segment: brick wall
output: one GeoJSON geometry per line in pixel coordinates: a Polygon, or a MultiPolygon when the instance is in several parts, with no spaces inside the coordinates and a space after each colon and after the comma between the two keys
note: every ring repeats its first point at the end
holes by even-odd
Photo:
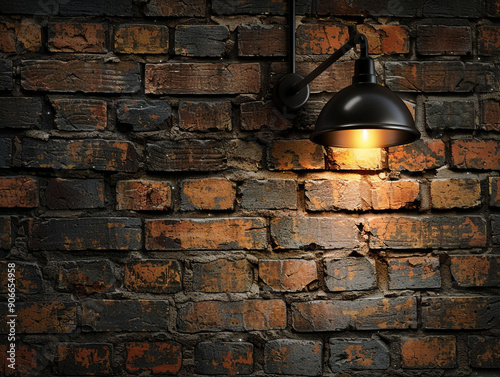
{"type": "MultiPolygon", "coordinates": [[[[18,0],[0,2],[0,269],[2,313],[6,310],[7,261],[17,264],[17,371],[23,376],[176,374],[180,376],[206,375],[397,376],[498,376],[500,372],[500,65],[500,1],[490,0],[418,1],[302,0],[297,2],[297,72],[306,74],[357,31],[367,35],[380,82],[402,95],[413,112],[423,138],[413,144],[381,150],[324,149],[307,141],[318,112],[333,93],[348,85],[353,72],[353,52],[311,84],[311,99],[294,120],[283,117],[271,102],[272,85],[287,69],[287,1],[235,0],[18,0]]],[[[0,375],[16,375],[6,366],[4,342],[1,344],[0,375]]],[[[1,317],[1,333],[7,332],[5,317],[1,317]]]]}

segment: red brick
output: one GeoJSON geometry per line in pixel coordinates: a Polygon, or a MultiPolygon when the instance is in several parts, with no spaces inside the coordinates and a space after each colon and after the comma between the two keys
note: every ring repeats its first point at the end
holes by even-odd
{"type": "Polygon", "coordinates": [[[57,99],[51,101],[53,107],[55,111],[55,124],[57,129],[64,131],[102,131],[108,129],[107,120],[107,102],[99,100],[77,99],[57,99]]]}
{"type": "Polygon", "coordinates": [[[58,267],[57,281],[56,290],[58,291],[75,293],[80,296],[86,296],[91,294],[111,292],[115,290],[116,283],[116,279],[113,273],[113,266],[106,260],[81,260],[77,261],[71,261],[60,263],[58,267]]]}
{"type": "Polygon", "coordinates": [[[331,147],[327,149],[326,162],[328,170],[381,170],[386,168],[386,154],[385,150],[381,148],[365,149],[337,148],[331,147]]]}
{"type": "Polygon", "coordinates": [[[168,342],[136,342],[128,343],[126,347],[126,362],[125,367],[127,372],[135,374],[146,372],[156,375],[157,374],[177,374],[182,366],[182,346],[176,342],[170,341],[168,342]]]}
{"type": "Polygon", "coordinates": [[[499,300],[497,296],[483,297],[476,296],[474,297],[428,297],[422,298],[422,325],[424,329],[451,330],[475,330],[488,329],[498,327],[499,320],[498,313],[500,306],[499,300]]]}
{"type": "Polygon", "coordinates": [[[488,16],[495,17],[500,17],[500,1],[498,0],[493,0],[486,2],[486,13],[488,16]]]}
{"type": "Polygon", "coordinates": [[[204,17],[206,10],[206,0],[188,0],[181,2],[174,0],[152,0],[147,3],[145,11],[146,16],[176,17],[204,17]]]}
{"type": "Polygon", "coordinates": [[[136,93],[140,88],[141,81],[140,74],[140,68],[138,63],[128,61],[124,61],[116,63],[106,63],[94,61],[89,61],[73,60],[69,61],[49,60],[25,60],[21,67],[21,85],[25,90],[36,91],[63,92],[106,93],[136,93]]]}
{"type": "Polygon", "coordinates": [[[353,248],[359,245],[359,232],[354,219],[337,217],[278,217],[271,220],[271,236],[274,243],[274,247],[278,249],[298,249],[313,246],[316,250],[317,248],[326,249],[353,248]]]}
{"type": "Polygon", "coordinates": [[[325,168],[324,150],[322,146],[313,143],[308,140],[279,140],[271,143],[268,150],[268,162],[270,170],[320,170],[325,168]]]}
{"type": "Polygon", "coordinates": [[[104,182],[100,179],[74,179],[54,178],[49,179],[45,193],[47,205],[50,209],[72,209],[95,208],[104,208],[104,182]]]}
{"type": "Polygon", "coordinates": [[[348,291],[369,290],[375,288],[377,284],[375,266],[373,260],[361,257],[344,257],[342,258],[329,258],[324,261],[325,268],[324,266],[325,283],[327,290],[333,292],[348,291]]]}
{"type": "MultiPolygon", "coordinates": [[[[5,376],[32,376],[35,372],[43,370],[47,366],[48,362],[47,358],[43,355],[43,351],[38,347],[34,347],[26,345],[17,345],[16,346],[16,358],[15,369],[8,368],[9,362],[5,359],[9,356],[0,358],[0,373],[4,373],[5,376]]],[[[6,355],[8,342],[5,344],[0,344],[0,351],[2,355],[6,355]]]]}
{"type": "Polygon", "coordinates": [[[7,216],[0,216],[0,249],[10,249],[11,243],[11,217],[7,216]]]}
{"type": "Polygon", "coordinates": [[[232,109],[230,101],[215,101],[211,102],[205,101],[180,101],[178,110],[179,120],[179,127],[184,130],[188,131],[199,132],[224,131],[232,131],[232,109]]]}
{"type": "Polygon", "coordinates": [[[471,28],[467,26],[455,26],[433,25],[419,25],[417,28],[417,52],[423,55],[464,55],[472,53],[472,41],[471,28]]]}
{"type": "Polygon", "coordinates": [[[432,207],[438,209],[465,208],[470,208],[479,206],[481,203],[481,191],[480,182],[478,179],[470,178],[457,178],[453,179],[443,179],[431,180],[430,189],[432,203],[432,207]]]}
{"type": "Polygon", "coordinates": [[[500,368],[500,338],[487,336],[477,336],[473,335],[468,337],[470,366],[477,368],[500,368]]]}
{"type": "Polygon", "coordinates": [[[347,330],[374,330],[405,329],[417,327],[417,305],[415,297],[399,297],[397,298],[371,298],[359,299],[351,301],[329,300],[298,302],[292,304],[292,324],[294,329],[299,332],[317,332],[347,330]]]}
{"type": "Polygon", "coordinates": [[[254,331],[280,329],[286,328],[286,305],[284,301],[277,299],[269,300],[251,300],[226,302],[218,301],[207,301],[191,302],[182,307],[178,310],[177,327],[179,331],[184,332],[193,333],[203,331],[254,331]]]}
{"type": "Polygon", "coordinates": [[[480,128],[486,131],[500,131],[500,101],[493,99],[486,99],[481,102],[481,119],[480,128]]]}
{"type": "Polygon", "coordinates": [[[461,169],[500,170],[500,143],[496,140],[451,140],[451,167],[461,169]]]}
{"type": "Polygon", "coordinates": [[[489,205],[493,207],[500,207],[500,178],[498,177],[490,177],[489,180],[489,192],[490,198],[489,205]]]}
{"type": "Polygon", "coordinates": [[[237,342],[203,342],[197,344],[194,351],[195,365],[194,367],[195,373],[206,375],[243,375],[252,374],[254,369],[254,348],[252,343],[239,341],[237,342]]]}
{"type": "Polygon", "coordinates": [[[330,351],[329,365],[331,370],[335,373],[348,372],[352,370],[379,370],[388,369],[390,365],[390,352],[389,348],[383,341],[376,338],[341,338],[335,337],[329,339],[330,351]]]}
{"type": "Polygon", "coordinates": [[[242,103],[240,107],[240,118],[241,122],[240,126],[243,131],[254,131],[264,129],[269,129],[279,131],[290,129],[293,125],[293,122],[285,117],[273,102],[253,101],[255,102],[250,102],[242,103]]]}
{"type": "Polygon", "coordinates": [[[389,169],[394,170],[423,171],[426,170],[433,170],[445,165],[445,144],[440,140],[428,140],[422,139],[412,143],[395,147],[391,147],[388,149],[389,153],[389,169]]]}
{"type": "Polygon", "coordinates": [[[37,180],[33,177],[29,176],[18,176],[14,177],[0,177],[0,207],[7,208],[33,208],[38,207],[39,203],[38,184],[37,180]]]}
{"type": "Polygon", "coordinates": [[[405,54],[410,52],[410,39],[408,29],[406,26],[396,25],[385,25],[364,24],[356,26],[357,32],[365,35],[368,39],[370,54],[405,54]]]}
{"type": "Polygon", "coordinates": [[[252,93],[259,93],[261,86],[261,71],[260,64],[256,63],[165,63],[161,64],[146,64],[145,83],[145,88],[146,94],[229,94],[252,93]]]}
{"type": "Polygon", "coordinates": [[[121,128],[123,129],[141,132],[142,131],[153,131],[166,128],[164,127],[170,123],[170,119],[172,115],[172,109],[168,100],[152,100],[130,99],[116,101],[116,112],[118,123],[127,126],[121,128]]]}
{"type": "MultiPolygon", "coordinates": [[[[73,302],[69,303],[59,302],[16,302],[16,332],[22,334],[48,334],[71,333],[76,330],[77,322],[76,316],[77,308],[77,303],[73,302]]],[[[0,326],[1,332],[6,335],[7,327],[6,322],[0,326]]],[[[7,313],[7,304],[3,302],[2,306],[5,310],[2,312],[7,313]]]]}
{"type": "Polygon", "coordinates": [[[106,43],[106,39],[107,27],[102,24],[80,23],[59,23],[55,24],[50,24],[48,33],[48,49],[52,52],[75,52],[98,53],[103,53],[107,52],[106,43]]]}
{"type": "Polygon", "coordinates": [[[138,25],[128,24],[115,27],[114,34],[114,50],[116,53],[131,54],[167,54],[169,45],[169,31],[167,26],[159,25],[138,25]]]}
{"type": "Polygon", "coordinates": [[[407,217],[393,216],[395,217],[377,217],[369,218],[364,224],[363,230],[369,235],[369,244],[371,248],[379,249],[390,248],[406,249],[423,248],[422,231],[423,226],[421,218],[407,217]]]}
{"type": "Polygon", "coordinates": [[[457,344],[455,336],[429,336],[420,338],[401,338],[401,360],[403,368],[454,368],[457,364],[457,344]]]}
{"type": "Polygon", "coordinates": [[[206,179],[188,180],[182,181],[181,196],[181,210],[187,211],[194,210],[230,210],[234,209],[234,204],[236,197],[235,183],[223,178],[204,178],[206,179]]]}
{"type": "Polygon", "coordinates": [[[287,52],[287,38],[286,29],[280,25],[242,25],[237,28],[238,51],[238,55],[247,57],[264,56],[286,56],[287,52]]]}
{"type": "Polygon", "coordinates": [[[450,257],[450,268],[452,276],[456,285],[460,287],[500,287],[500,256],[494,255],[457,255],[450,257]]]}
{"type": "Polygon", "coordinates": [[[240,204],[240,208],[251,210],[265,210],[286,209],[293,210],[297,209],[297,196],[298,186],[296,181],[292,179],[281,179],[255,179],[245,181],[240,187],[240,193],[241,197],[240,204]]]}
{"type": "Polygon", "coordinates": [[[182,290],[182,279],[181,264],[175,260],[140,260],[142,261],[130,262],[125,266],[124,285],[127,290],[134,292],[159,293],[174,293],[182,290]]]}
{"type": "Polygon", "coordinates": [[[317,376],[322,375],[322,362],[323,352],[322,354],[323,343],[318,341],[291,339],[277,339],[266,342],[264,350],[264,370],[267,374],[278,375],[283,375],[317,376]]]}
{"type": "Polygon", "coordinates": [[[218,218],[216,219],[187,219],[153,220],[146,221],[145,226],[146,250],[187,250],[191,249],[210,250],[254,249],[259,250],[267,248],[267,232],[264,218],[218,218]]]}
{"type": "Polygon", "coordinates": [[[126,209],[141,211],[142,210],[166,210],[170,208],[172,204],[172,196],[170,182],[156,181],[134,180],[132,181],[121,181],[117,182],[116,191],[117,209],[121,210],[126,209]]]}
{"type": "Polygon", "coordinates": [[[337,50],[347,42],[349,38],[349,34],[348,27],[343,25],[308,24],[302,24],[297,27],[296,36],[297,54],[331,54],[337,50]]]}
{"type": "Polygon", "coordinates": [[[226,48],[230,48],[227,44],[229,37],[229,31],[227,27],[223,25],[177,25],[175,31],[175,54],[183,56],[210,57],[220,57],[226,53],[226,48]]]}
{"type": "Polygon", "coordinates": [[[500,27],[493,25],[482,25],[478,27],[478,54],[481,55],[491,56],[492,55],[499,55],[500,43],[500,27]]]}
{"type": "MultiPolygon", "coordinates": [[[[43,287],[41,270],[36,264],[21,262],[15,262],[15,275],[16,293],[31,294],[35,294],[41,291],[43,287]]],[[[13,262],[7,261],[0,261],[0,293],[8,293],[8,264],[13,262]]]]}
{"type": "Polygon", "coordinates": [[[252,268],[246,259],[233,261],[225,259],[218,259],[213,261],[205,263],[193,263],[193,290],[209,293],[238,292],[248,292],[252,286],[253,278],[252,268]]]}
{"type": "Polygon", "coordinates": [[[308,285],[318,280],[316,261],[310,260],[297,259],[279,260],[261,259],[259,262],[259,278],[274,291],[296,292],[308,290],[308,285]]]}
{"type": "Polygon", "coordinates": [[[438,257],[427,256],[423,257],[391,258],[387,259],[388,272],[389,276],[389,289],[415,289],[440,288],[441,284],[440,265],[438,257]]]}
{"type": "Polygon", "coordinates": [[[58,345],[56,362],[58,374],[67,375],[111,375],[112,356],[113,348],[111,344],[93,343],[63,343],[58,345]]]}
{"type": "Polygon", "coordinates": [[[18,53],[40,51],[42,44],[41,27],[31,19],[23,18],[22,20],[13,22],[5,21],[0,23],[0,51],[7,53],[18,53]]]}

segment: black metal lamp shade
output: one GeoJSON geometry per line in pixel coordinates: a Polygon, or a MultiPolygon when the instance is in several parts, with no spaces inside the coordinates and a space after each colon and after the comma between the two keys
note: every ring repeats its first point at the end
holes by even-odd
{"type": "Polygon", "coordinates": [[[416,140],[420,137],[420,133],[415,127],[412,115],[402,100],[388,88],[371,82],[358,82],[342,90],[329,100],[318,117],[315,129],[310,137],[311,141],[326,146],[350,148],[377,148],[405,144],[416,140]]]}

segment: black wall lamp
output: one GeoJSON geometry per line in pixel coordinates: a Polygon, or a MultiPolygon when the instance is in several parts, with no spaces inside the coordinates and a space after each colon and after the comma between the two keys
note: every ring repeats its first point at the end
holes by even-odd
{"type": "Polygon", "coordinates": [[[363,34],[356,34],[352,38],[309,74],[305,78],[295,73],[295,0],[290,0],[289,42],[290,46],[290,67],[291,73],[285,75],[276,83],[273,94],[275,104],[284,112],[297,110],[304,106],[308,99],[310,92],[308,84],[356,45],[360,45],[360,57],[355,63],[355,68],[352,85],[345,88],[332,97],[325,106],[318,117],[316,126],[310,137],[311,141],[321,145],[327,146],[349,148],[378,148],[406,144],[419,139],[420,133],[415,127],[413,117],[404,103],[396,94],[386,87],[377,84],[373,59],[368,56],[368,40],[363,34]]]}

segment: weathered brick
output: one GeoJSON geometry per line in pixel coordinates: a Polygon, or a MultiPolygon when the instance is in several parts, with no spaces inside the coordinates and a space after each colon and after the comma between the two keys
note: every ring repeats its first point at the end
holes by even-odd
{"type": "Polygon", "coordinates": [[[11,139],[4,138],[0,138],[0,168],[10,168],[12,165],[12,143],[11,139]]]}
{"type": "Polygon", "coordinates": [[[113,347],[112,344],[98,343],[60,343],[57,348],[56,366],[58,374],[75,376],[84,375],[110,375],[111,371],[113,347]]]}
{"type": "Polygon", "coordinates": [[[255,131],[267,128],[273,130],[280,131],[288,129],[293,126],[293,122],[289,119],[288,119],[281,113],[273,102],[254,101],[250,102],[242,103],[240,107],[240,119],[241,123],[240,126],[243,131],[255,131]]]}
{"type": "Polygon", "coordinates": [[[403,368],[452,368],[456,367],[457,361],[457,344],[455,336],[428,336],[420,338],[409,338],[405,337],[401,339],[401,362],[403,368]]]}
{"type": "Polygon", "coordinates": [[[330,300],[298,302],[292,304],[292,324],[294,329],[299,332],[316,332],[350,330],[380,330],[417,328],[417,306],[416,299],[412,297],[399,297],[397,298],[367,298],[350,301],[330,300]]]}
{"type": "Polygon", "coordinates": [[[263,167],[264,149],[257,141],[237,139],[232,139],[224,146],[226,146],[228,161],[228,167],[244,171],[251,171],[255,172],[263,167]]]}
{"type": "Polygon", "coordinates": [[[78,261],[71,261],[63,262],[58,265],[58,270],[56,290],[64,292],[70,292],[82,296],[98,293],[110,292],[115,290],[116,280],[110,263],[106,260],[80,260],[78,261]]]}
{"type": "Polygon", "coordinates": [[[212,7],[214,13],[222,15],[245,14],[250,14],[254,15],[259,14],[273,14],[284,15],[287,8],[286,1],[282,0],[270,2],[257,0],[214,0],[212,7]]]}
{"type": "Polygon", "coordinates": [[[389,289],[416,289],[439,288],[441,287],[440,263],[438,257],[427,256],[425,257],[389,258],[387,262],[389,278],[389,289]]]}
{"type": "Polygon", "coordinates": [[[438,179],[430,181],[430,188],[432,207],[438,209],[465,208],[470,208],[479,206],[481,203],[481,193],[480,180],[473,178],[455,178],[453,179],[438,179]]]}
{"type": "Polygon", "coordinates": [[[313,143],[308,140],[279,140],[277,141],[271,142],[268,148],[268,164],[270,170],[320,170],[325,168],[324,150],[321,146],[313,143]]]}
{"type": "Polygon", "coordinates": [[[181,2],[174,0],[151,0],[146,5],[145,12],[146,16],[176,17],[204,17],[206,12],[206,0],[188,0],[181,2]]]}
{"type": "Polygon", "coordinates": [[[223,343],[203,342],[196,345],[194,352],[195,363],[194,366],[195,373],[206,375],[247,375],[253,373],[254,367],[253,365],[254,361],[253,355],[254,351],[253,344],[245,342],[229,342],[223,343]]]}
{"type": "Polygon", "coordinates": [[[205,263],[193,263],[193,290],[210,293],[237,292],[248,292],[252,286],[253,278],[253,271],[248,261],[244,259],[233,261],[225,259],[219,259],[205,263]]]}
{"type": "Polygon", "coordinates": [[[169,31],[167,26],[161,25],[147,25],[127,24],[115,27],[114,34],[114,50],[116,53],[129,54],[167,54],[169,46],[169,31]]]}
{"type": "Polygon", "coordinates": [[[175,31],[175,54],[185,56],[208,57],[219,57],[225,54],[226,44],[229,38],[229,31],[227,27],[222,25],[177,25],[175,31]]]}
{"type": "Polygon", "coordinates": [[[374,217],[367,219],[364,224],[364,230],[369,236],[369,244],[371,248],[380,249],[386,248],[393,249],[436,248],[471,248],[475,247],[486,246],[487,239],[486,232],[486,222],[482,217],[476,216],[451,216],[429,217],[420,218],[414,217],[397,217],[374,217]]]}
{"type": "Polygon", "coordinates": [[[131,181],[121,181],[117,182],[116,193],[117,209],[122,210],[122,209],[139,210],[166,210],[170,208],[172,204],[172,190],[169,182],[144,180],[135,180],[131,181]]]}
{"type": "Polygon", "coordinates": [[[68,140],[50,139],[46,141],[28,138],[22,139],[22,163],[25,167],[32,168],[73,169],[92,169],[102,171],[118,171],[133,172],[138,169],[138,159],[135,147],[131,142],[115,140],[89,139],[75,140],[68,140]]]}
{"type": "Polygon", "coordinates": [[[141,220],[137,218],[90,217],[86,218],[75,218],[71,219],[57,218],[32,221],[30,225],[30,230],[29,245],[34,250],[140,250],[142,246],[142,241],[141,220]]]}
{"type": "Polygon", "coordinates": [[[41,28],[33,19],[24,18],[19,21],[13,22],[4,21],[0,23],[0,51],[7,53],[19,53],[39,51],[42,45],[41,28]]]}
{"type": "Polygon", "coordinates": [[[410,52],[410,38],[407,26],[397,25],[387,25],[365,24],[356,25],[357,32],[363,34],[367,37],[370,48],[370,54],[405,54],[410,52]]]}
{"type": "Polygon", "coordinates": [[[4,97],[0,99],[0,128],[13,128],[18,129],[25,128],[39,128],[41,124],[41,119],[43,103],[41,98],[37,97],[4,97]]]}
{"type": "Polygon", "coordinates": [[[161,64],[146,64],[145,83],[145,88],[146,94],[225,94],[258,93],[261,88],[261,71],[260,64],[256,63],[163,63],[161,64]]]}
{"type": "Polygon", "coordinates": [[[359,233],[356,223],[353,219],[334,217],[279,217],[271,220],[271,236],[276,248],[281,249],[297,249],[307,247],[312,245],[318,248],[326,249],[353,248],[359,245],[359,241],[358,237],[359,233]]]}
{"type": "Polygon", "coordinates": [[[101,332],[115,331],[122,332],[167,331],[168,327],[168,312],[169,306],[167,301],[159,300],[105,300],[88,300],[82,301],[82,313],[81,322],[84,331],[101,332]]]}
{"type": "Polygon", "coordinates": [[[172,110],[168,101],[164,100],[120,100],[116,102],[117,110],[117,118],[119,123],[130,125],[133,131],[151,131],[161,129],[164,124],[172,116],[172,110]]]}
{"type": "Polygon", "coordinates": [[[458,139],[456,140],[451,140],[451,167],[461,169],[500,170],[500,145],[497,140],[476,140],[462,140],[458,139]]]}
{"type": "Polygon", "coordinates": [[[500,244],[500,216],[496,215],[492,215],[490,216],[491,222],[491,229],[492,233],[491,235],[492,243],[495,245],[500,244]]]}
{"type": "MultiPolygon", "coordinates": [[[[40,347],[22,344],[16,344],[16,356],[15,369],[10,369],[7,357],[0,358],[0,373],[4,373],[5,376],[32,376],[36,372],[44,369],[48,362],[47,358],[43,353],[43,351],[40,347]]],[[[8,343],[6,342],[0,345],[0,352],[5,355],[8,349],[8,343]]]]}
{"type": "Polygon", "coordinates": [[[116,63],[106,63],[94,61],[86,61],[74,60],[70,61],[48,60],[27,60],[22,62],[21,71],[21,85],[25,90],[36,91],[63,92],[106,93],[136,93],[140,88],[141,81],[139,64],[128,61],[124,61],[116,63]]]}
{"type": "Polygon", "coordinates": [[[0,249],[8,249],[10,248],[12,239],[11,238],[11,231],[12,233],[11,226],[11,217],[9,216],[0,216],[0,249]]]}
{"type": "Polygon", "coordinates": [[[297,53],[300,54],[331,54],[337,50],[348,41],[349,37],[348,27],[344,25],[308,24],[302,24],[297,27],[296,35],[297,53]]]}
{"type": "Polygon", "coordinates": [[[325,275],[325,283],[327,290],[335,292],[340,291],[346,291],[369,290],[375,288],[377,284],[376,279],[376,275],[374,262],[366,258],[358,257],[346,257],[342,258],[333,258],[325,259],[324,263],[325,267],[324,271],[325,275]]]}
{"type": "Polygon", "coordinates": [[[450,268],[452,276],[456,285],[460,287],[500,287],[500,256],[492,255],[455,255],[450,257],[450,268]]]}
{"type": "Polygon", "coordinates": [[[477,368],[500,368],[500,338],[487,336],[479,336],[473,335],[468,337],[470,366],[477,368]]]}
{"type": "Polygon", "coordinates": [[[475,116],[474,101],[449,101],[429,100],[425,102],[425,112],[426,126],[432,130],[451,130],[458,129],[471,130],[475,129],[475,116]]]}
{"type": "Polygon", "coordinates": [[[423,171],[426,170],[433,170],[445,165],[445,144],[440,140],[429,140],[421,139],[413,143],[395,147],[391,147],[387,150],[389,151],[388,158],[389,169],[394,170],[423,171]]]}
{"type": "MultiPolygon", "coordinates": [[[[77,303],[73,302],[68,303],[62,302],[18,302],[16,304],[16,332],[20,334],[44,334],[71,333],[76,330],[77,322],[76,316],[77,308],[77,303]]],[[[0,330],[3,335],[8,333],[6,320],[0,326],[0,330]]],[[[7,313],[7,302],[1,302],[0,307],[3,313],[7,313]]]]}
{"type": "Polygon", "coordinates": [[[495,207],[500,207],[500,178],[498,177],[490,177],[489,180],[489,192],[490,198],[489,205],[495,207]]]}
{"type": "Polygon", "coordinates": [[[0,177],[0,207],[7,208],[34,208],[39,206],[38,182],[36,178],[29,176],[11,176],[7,177],[0,177]]]}
{"type": "Polygon", "coordinates": [[[13,69],[12,62],[13,61],[9,60],[0,59],[0,90],[4,91],[8,91],[12,90],[13,86],[13,69]]]}
{"type": "Polygon", "coordinates": [[[500,47],[500,27],[495,25],[482,25],[478,27],[478,54],[481,55],[492,56],[499,55],[498,51],[500,47]]]}
{"type": "Polygon", "coordinates": [[[182,347],[179,343],[172,341],[166,342],[132,342],[127,344],[126,349],[126,360],[125,369],[130,373],[136,374],[146,372],[154,375],[158,374],[165,375],[177,374],[182,366],[182,347]]]}
{"type": "Polygon", "coordinates": [[[127,290],[134,292],[159,293],[175,293],[182,290],[182,270],[181,263],[176,260],[143,260],[128,263],[125,268],[124,281],[124,285],[127,290]]]}
{"type": "Polygon", "coordinates": [[[329,338],[330,351],[329,366],[333,373],[339,373],[348,372],[354,370],[381,370],[388,369],[390,365],[390,351],[388,346],[380,340],[376,338],[329,338]]]}
{"type": "Polygon", "coordinates": [[[271,374],[297,375],[306,376],[318,376],[322,374],[322,352],[323,344],[319,341],[284,339],[279,339],[266,342],[264,352],[264,372],[271,374]]]}
{"type": "Polygon", "coordinates": [[[232,131],[232,112],[231,103],[228,101],[180,101],[178,110],[179,120],[179,126],[182,130],[200,132],[221,131],[232,131]]]}
{"type": "Polygon", "coordinates": [[[381,148],[365,149],[337,148],[331,147],[327,149],[326,159],[327,169],[330,170],[381,170],[386,168],[386,154],[385,150],[381,148]]]}
{"type": "Polygon", "coordinates": [[[103,53],[107,52],[106,43],[106,39],[107,27],[103,24],[81,23],[58,23],[54,24],[50,24],[48,30],[48,49],[52,52],[75,52],[98,53],[103,53]]]}
{"type": "Polygon", "coordinates": [[[90,0],[74,0],[70,1],[59,2],[59,14],[63,16],[127,16],[129,17],[134,15],[133,10],[132,0],[104,0],[97,2],[90,0]]]}
{"type": "Polygon", "coordinates": [[[55,111],[54,121],[57,129],[64,131],[101,131],[107,129],[107,104],[105,101],[84,99],[56,99],[51,101],[51,103],[55,111]]]}
{"type": "Polygon", "coordinates": [[[240,188],[240,192],[242,197],[240,204],[242,208],[252,210],[292,209],[297,209],[297,192],[298,186],[296,180],[284,179],[267,179],[263,180],[247,180],[240,188]]]}
{"type": "Polygon", "coordinates": [[[104,182],[100,179],[75,179],[53,178],[48,180],[47,187],[45,193],[47,205],[50,209],[73,209],[100,208],[104,208],[104,182]]]}
{"type": "Polygon", "coordinates": [[[234,204],[236,197],[236,184],[224,178],[203,178],[205,179],[186,180],[182,182],[181,195],[181,210],[185,211],[200,210],[230,210],[234,209],[234,204]]]}
{"type": "Polygon", "coordinates": [[[428,297],[422,298],[422,325],[424,329],[459,330],[477,330],[494,328],[498,326],[499,319],[498,315],[500,308],[500,298],[496,296],[482,297],[476,296],[474,297],[428,297]]]}
{"type": "Polygon", "coordinates": [[[500,102],[494,99],[486,99],[481,102],[481,115],[480,128],[486,131],[500,131],[500,102]]]}
{"type": "Polygon", "coordinates": [[[168,172],[183,171],[215,171],[227,169],[227,159],[224,147],[219,141],[209,140],[186,140],[184,141],[163,141],[147,144],[147,169],[153,171],[164,171],[168,172]]]}
{"type": "Polygon", "coordinates": [[[239,25],[237,31],[237,39],[238,55],[247,57],[264,56],[286,56],[287,52],[286,47],[286,31],[284,27],[280,25],[239,25]]]}
{"type": "Polygon", "coordinates": [[[489,92],[496,87],[494,74],[495,70],[494,66],[489,63],[465,63],[457,61],[413,61],[411,62],[385,62],[385,69],[386,75],[385,82],[389,88],[395,91],[408,92],[469,92],[473,91],[484,92],[489,92]]]}
{"type": "Polygon", "coordinates": [[[500,17],[500,1],[498,0],[493,0],[486,2],[486,8],[485,6],[486,15],[492,17],[500,17]]]}
{"type": "Polygon", "coordinates": [[[186,250],[190,249],[211,250],[253,249],[260,250],[267,247],[267,236],[266,223],[263,218],[219,218],[215,219],[184,219],[154,220],[146,221],[145,226],[145,241],[147,250],[186,250]]]}
{"type": "MultiPolygon", "coordinates": [[[[24,262],[15,262],[15,283],[16,293],[31,294],[35,294],[41,291],[43,287],[41,270],[36,264],[24,262]]],[[[8,292],[8,275],[7,266],[10,261],[0,261],[0,293],[4,294],[8,292]]]]}
{"type": "Polygon", "coordinates": [[[192,333],[203,331],[243,331],[284,329],[286,325],[286,305],[284,301],[277,299],[269,300],[253,300],[222,302],[223,301],[207,301],[191,302],[178,309],[177,324],[178,331],[192,333]]]}
{"type": "Polygon", "coordinates": [[[424,55],[464,55],[472,53],[472,39],[471,28],[467,26],[424,25],[419,25],[417,28],[417,53],[424,55]]]}
{"type": "Polygon", "coordinates": [[[261,259],[259,262],[259,277],[272,291],[296,292],[308,290],[308,285],[318,280],[318,276],[316,263],[314,260],[294,259],[273,260],[269,259],[261,259]]]}

